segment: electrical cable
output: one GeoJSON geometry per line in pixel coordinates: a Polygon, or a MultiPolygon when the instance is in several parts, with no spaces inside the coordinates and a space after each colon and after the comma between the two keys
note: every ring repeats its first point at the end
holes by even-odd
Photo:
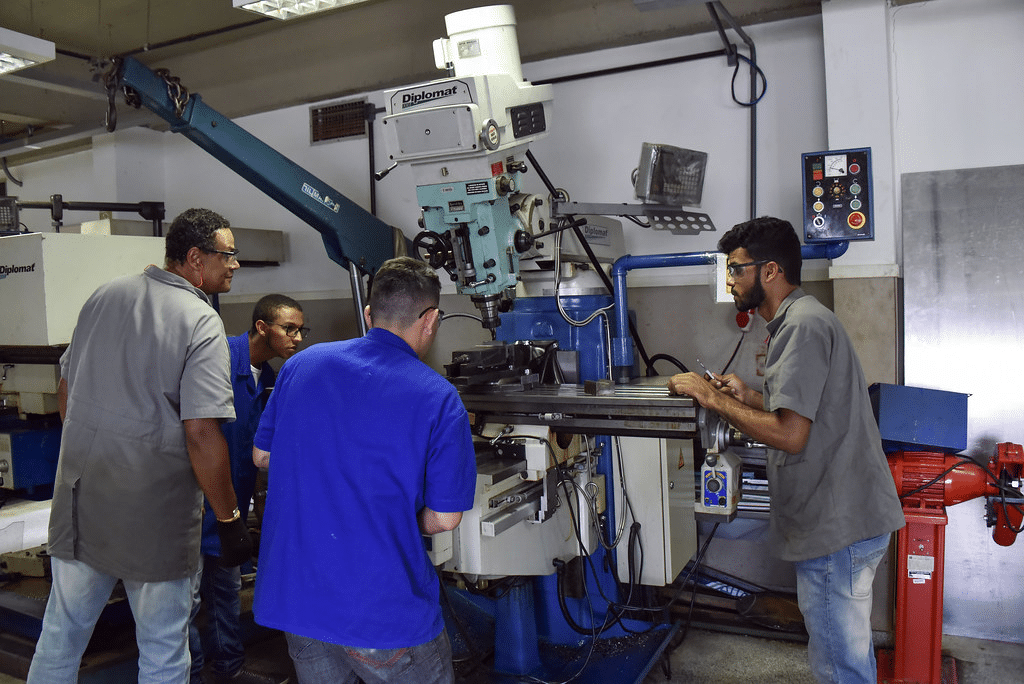
{"type": "Polygon", "coordinates": [[[767,80],[763,70],[759,67],[747,57],[735,51],[734,55],[738,58],[736,63],[731,82],[731,95],[734,102],[741,106],[748,107],[752,107],[759,103],[766,93],[767,89],[767,80]],[[755,97],[752,101],[744,102],[739,100],[736,96],[735,88],[736,80],[740,66],[740,60],[744,61],[755,70],[756,75],[760,77],[762,84],[762,89],[760,94],[755,97]]]}
{"type": "Polygon", "coordinates": [[[442,320],[447,320],[453,318],[468,318],[474,320],[478,322],[482,322],[481,316],[469,313],[461,312],[454,312],[448,313],[446,312],[442,320]]]}
{"type": "MultiPolygon", "coordinates": [[[[573,230],[579,243],[584,249],[592,265],[604,284],[608,292],[614,295],[614,286],[598,260],[588,241],[578,226],[574,226],[573,230]]],[[[525,154],[534,167],[548,191],[553,196],[558,197],[560,194],[537,161],[531,150],[527,150],[525,154]]],[[[631,337],[646,367],[648,360],[648,355],[633,321],[629,318],[628,313],[624,312],[628,325],[631,337]]],[[[570,221],[576,217],[569,216],[570,221]]],[[[608,371],[611,373],[611,366],[608,371]]]]}
{"type": "MultiPolygon", "coordinates": [[[[596,625],[594,608],[587,585],[585,572],[586,564],[590,564],[594,577],[599,574],[593,564],[593,558],[583,542],[581,529],[576,517],[573,512],[571,505],[569,505],[570,517],[573,523],[573,528],[576,535],[581,558],[585,559],[586,563],[581,563],[580,568],[582,585],[585,593],[592,618],[591,622],[596,625]]],[[[598,636],[617,623],[626,631],[630,631],[621,623],[620,616],[614,614],[611,609],[606,616],[603,625],[595,631],[586,631],[581,633],[598,636]],[[613,620],[609,621],[610,616],[613,620]]],[[[572,499],[565,485],[565,474],[559,467],[559,483],[566,494],[567,501],[572,499]]],[[[611,608],[616,604],[604,594],[599,582],[596,587],[602,599],[611,608]]],[[[560,586],[556,581],[556,591],[561,591],[560,586]]]]}
{"type": "MultiPolygon", "coordinates": [[[[477,646],[471,637],[470,633],[454,608],[449,597],[447,586],[441,574],[440,568],[435,566],[435,572],[437,573],[440,586],[440,596],[442,601],[447,608],[455,624],[457,631],[465,641],[470,651],[470,656],[479,655],[476,659],[480,660],[482,656],[487,656],[477,646]]],[[[463,659],[453,659],[453,663],[458,663],[469,662],[474,657],[467,657],[463,659]]]]}
{"type": "Polygon", "coordinates": [[[598,309],[589,315],[585,320],[581,321],[576,320],[570,317],[563,307],[559,293],[561,281],[561,257],[560,252],[562,233],[555,233],[554,244],[554,296],[557,308],[561,316],[566,322],[575,327],[583,327],[587,325],[602,314],[614,308],[614,303],[598,309]]]}
{"type": "Polygon", "coordinates": [[[660,360],[668,361],[673,364],[684,373],[689,372],[689,369],[683,363],[673,356],[663,353],[658,353],[650,357],[646,372],[647,377],[653,377],[657,375],[654,371],[654,363],[660,360]]]}
{"type": "Polygon", "coordinates": [[[913,496],[921,492],[944,479],[944,477],[961,465],[969,464],[978,465],[974,460],[964,458],[958,461],[927,482],[917,487],[910,491],[903,494],[899,497],[901,501],[906,498],[913,496]]]}
{"type": "Polygon", "coordinates": [[[736,357],[739,350],[742,344],[746,337],[746,332],[741,332],[741,336],[728,361],[727,361],[719,375],[724,375],[736,357]]]}
{"type": "Polygon", "coordinates": [[[923,491],[941,481],[949,474],[962,465],[972,465],[983,470],[992,481],[990,484],[998,489],[1000,493],[1000,504],[1003,508],[1005,523],[1008,529],[1015,534],[1019,534],[1024,531],[1024,523],[1018,529],[1010,522],[1007,507],[1011,505],[1017,512],[1024,512],[1024,508],[1019,504],[1011,503],[1006,501],[1007,492],[1014,496],[1019,496],[1020,492],[1002,482],[1000,477],[991,471],[987,466],[976,461],[969,457],[963,457],[927,482],[900,496],[900,500],[913,496],[923,491]]]}
{"type": "MultiPolygon", "coordinates": [[[[533,439],[545,445],[555,464],[555,471],[565,496],[566,505],[581,557],[592,563],[591,555],[583,541],[581,525],[572,505],[573,498],[566,485],[566,479],[575,482],[574,478],[567,476],[563,469],[563,464],[558,464],[550,441],[537,435],[521,435],[502,436],[499,441],[510,441],[514,439],[533,439]]],[[[569,626],[578,633],[590,636],[594,639],[609,628],[614,622],[610,623],[605,619],[604,624],[598,627],[596,619],[591,620],[593,627],[589,629],[577,623],[570,613],[564,599],[561,571],[556,579],[556,591],[563,616],[569,626]]],[[[581,564],[581,578],[591,617],[597,618],[584,573],[585,565],[581,564]]],[[[583,667],[575,676],[565,682],[571,681],[580,675],[589,660],[589,655],[583,667]]],[[[553,562],[557,569],[567,564],[557,559],[553,562]]],[[[611,606],[610,602],[602,593],[602,598],[611,606]]],[[[531,677],[530,681],[543,681],[531,677]]]]}

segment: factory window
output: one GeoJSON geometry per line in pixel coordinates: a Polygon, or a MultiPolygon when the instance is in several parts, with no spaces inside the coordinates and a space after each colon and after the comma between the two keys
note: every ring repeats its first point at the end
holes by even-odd
{"type": "Polygon", "coordinates": [[[310,125],[311,143],[325,142],[347,138],[363,136],[367,135],[366,124],[366,114],[367,104],[365,100],[359,100],[314,107],[310,107],[310,125]]]}

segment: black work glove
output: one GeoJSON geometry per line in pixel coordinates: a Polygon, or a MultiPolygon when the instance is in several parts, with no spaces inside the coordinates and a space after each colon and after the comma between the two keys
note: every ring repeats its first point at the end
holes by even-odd
{"type": "Polygon", "coordinates": [[[218,532],[221,547],[220,564],[226,567],[233,567],[238,566],[249,560],[252,556],[253,546],[245,521],[240,516],[228,522],[218,521],[218,532]]]}

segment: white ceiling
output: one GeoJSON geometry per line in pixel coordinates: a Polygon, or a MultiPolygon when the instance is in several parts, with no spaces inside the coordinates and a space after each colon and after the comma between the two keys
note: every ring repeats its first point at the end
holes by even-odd
{"type": "MultiPolygon", "coordinates": [[[[164,67],[214,109],[232,118],[254,113],[440,77],[433,63],[432,40],[446,35],[443,16],[454,11],[491,4],[484,0],[374,0],[307,18],[285,21],[269,20],[233,7],[230,0],[2,0],[0,26],[53,41],[58,49],[56,61],[0,77],[0,154],[13,165],[39,154],[25,144],[49,144],[59,140],[66,148],[88,143],[89,136],[103,130],[107,105],[102,76],[112,56],[131,55],[151,68],[164,67]]],[[[522,62],[715,30],[706,3],[689,0],[513,0],[522,62]]],[[[714,4],[725,22],[730,14],[741,26],[819,13],[821,0],[725,0],[714,4]]],[[[118,97],[118,126],[158,124],[154,115],[129,110],[118,97]]]]}

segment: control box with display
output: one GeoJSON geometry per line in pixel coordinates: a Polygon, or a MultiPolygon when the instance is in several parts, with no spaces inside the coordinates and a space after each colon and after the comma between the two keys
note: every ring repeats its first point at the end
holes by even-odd
{"type": "Polygon", "coordinates": [[[870,148],[803,153],[803,221],[805,242],[819,242],[874,239],[871,186],[870,148]]]}

